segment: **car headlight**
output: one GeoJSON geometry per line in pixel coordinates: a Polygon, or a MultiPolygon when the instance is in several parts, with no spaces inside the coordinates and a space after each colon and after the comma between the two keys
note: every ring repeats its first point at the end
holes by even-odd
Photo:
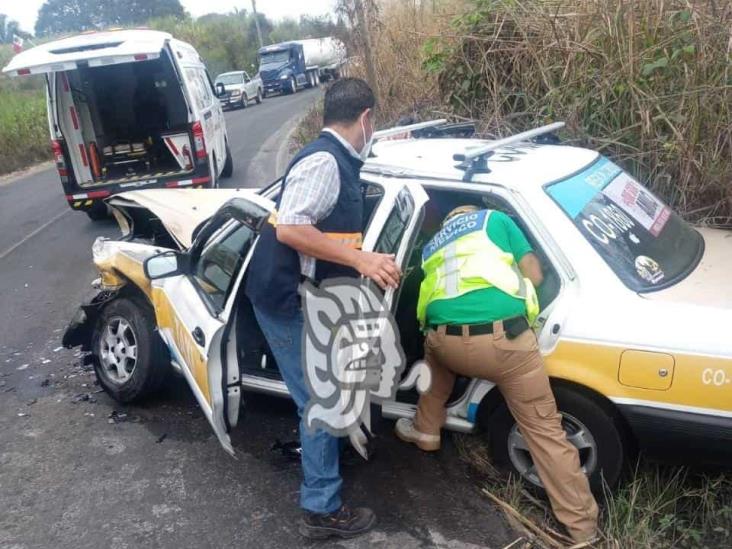
{"type": "Polygon", "coordinates": [[[237,96],[241,95],[241,90],[236,90],[231,92],[231,96],[237,96]]]}
{"type": "Polygon", "coordinates": [[[107,240],[105,237],[98,237],[95,241],[92,247],[92,253],[94,261],[96,264],[103,263],[111,257],[111,252],[106,244],[107,240]]]}
{"type": "Polygon", "coordinates": [[[283,74],[278,77],[282,80],[289,78],[290,77],[286,74],[283,74]]]}

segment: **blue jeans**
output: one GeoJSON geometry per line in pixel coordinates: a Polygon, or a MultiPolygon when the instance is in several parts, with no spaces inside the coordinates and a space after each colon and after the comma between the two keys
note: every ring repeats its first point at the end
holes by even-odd
{"type": "Polygon", "coordinates": [[[311,398],[304,376],[302,364],[302,345],[303,319],[301,311],[294,317],[284,317],[273,314],[254,306],[255,316],[276,360],[285,383],[297,407],[298,413],[301,419],[299,428],[302,453],[303,480],[300,492],[300,505],[304,510],[315,513],[331,513],[341,507],[340,493],[342,482],[339,472],[339,439],[320,429],[311,432],[307,429],[302,418],[304,409],[311,398]]]}

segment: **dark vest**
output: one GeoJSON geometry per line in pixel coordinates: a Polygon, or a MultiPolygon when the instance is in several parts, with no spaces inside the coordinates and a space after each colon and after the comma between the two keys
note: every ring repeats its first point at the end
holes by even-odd
{"type": "MultiPolygon", "coordinates": [[[[262,230],[247,271],[245,293],[254,305],[273,314],[292,317],[300,308],[298,286],[302,280],[299,255],[297,251],[277,240],[275,226],[267,222],[262,230]]],[[[340,180],[339,194],[335,205],[330,214],[315,225],[317,229],[335,238],[340,234],[361,233],[363,226],[363,198],[360,187],[359,178],[362,161],[352,156],[338,140],[328,132],[322,132],[318,138],[299,151],[290,163],[283,178],[282,191],[276,202],[277,210],[287,184],[287,178],[292,167],[302,159],[317,152],[325,151],[333,155],[337,161],[340,180]]],[[[346,276],[356,277],[359,273],[352,268],[316,259],[315,282],[318,283],[327,278],[346,276]]]]}

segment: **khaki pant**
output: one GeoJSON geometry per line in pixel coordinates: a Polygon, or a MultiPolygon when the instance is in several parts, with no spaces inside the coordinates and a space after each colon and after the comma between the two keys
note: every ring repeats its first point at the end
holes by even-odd
{"type": "Polygon", "coordinates": [[[425,434],[439,435],[446,418],[445,404],[452,391],[456,375],[486,379],[497,384],[525,439],[556,516],[566,527],[571,536],[578,541],[583,541],[596,531],[598,508],[590,490],[588,480],[581,470],[577,451],[566,438],[533,330],[528,330],[512,341],[505,337],[502,322],[495,322],[493,334],[469,336],[463,326],[463,335],[446,335],[444,326],[429,332],[425,342],[425,359],[432,371],[432,384],[429,390],[420,397],[414,423],[415,429],[425,434]]]}

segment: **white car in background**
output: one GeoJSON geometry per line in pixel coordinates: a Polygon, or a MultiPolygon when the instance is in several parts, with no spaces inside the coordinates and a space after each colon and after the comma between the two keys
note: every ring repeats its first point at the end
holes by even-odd
{"type": "Polygon", "coordinates": [[[246,71],[233,71],[217,75],[215,82],[215,86],[220,103],[223,108],[231,107],[234,108],[246,108],[249,102],[253,100],[257,104],[261,103],[263,99],[263,86],[262,81],[258,73],[252,78],[246,71]]]}

